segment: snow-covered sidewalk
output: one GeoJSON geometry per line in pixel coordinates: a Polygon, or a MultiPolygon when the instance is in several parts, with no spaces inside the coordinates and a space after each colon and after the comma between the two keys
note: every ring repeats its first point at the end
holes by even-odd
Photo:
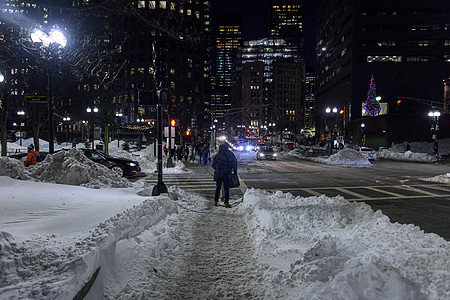
{"type": "Polygon", "coordinates": [[[261,299],[259,284],[263,272],[254,256],[253,243],[248,232],[243,213],[236,210],[222,207],[213,207],[211,202],[207,203],[205,199],[199,196],[197,205],[181,203],[178,216],[163,221],[150,231],[145,232],[133,239],[118,243],[116,250],[114,276],[104,281],[107,299],[261,299]]]}

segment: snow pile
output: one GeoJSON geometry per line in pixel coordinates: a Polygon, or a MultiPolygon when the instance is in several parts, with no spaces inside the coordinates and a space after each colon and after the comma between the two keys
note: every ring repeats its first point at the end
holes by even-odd
{"type": "MultiPolygon", "coordinates": [[[[426,153],[432,155],[434,154],[434,142],[406,142],[406,141],[392,146],[387,150],[394,152],[403,152],[407,151],[407,145],[409,145],[410,151],[418,153],[426,153]]],[[[438,145],[439,155],[450,155],[450,138],[446,138],[444,139],[438,139],[438,145]]]]}
{"type": "Polygon", "coordinates": [[[84,155],[81,150],[74,149],[67,151],[62,150],[51,155],[47,155],[44,161],[29,167],[24,167],[22,162],[16,159],[4,158],[0,158],[0,176],[7,176],[14,178],[25,180],[32,180],[44,182],[52,182],[60,184],[79,185],[92,188],[111,187],[118,188],[123,187],[127,187],[129,184],[128,180],[112,172],[106,167],[98,163],[93,162],[84,155]]]}
{"type": "MultiPolygon", "coordinates": [[[[406,141],[399,144],[396,144],[387,149],[382,149],[378,152],[378,156],[381,158],[396,160],[407,161],[425,162],[430,163],[438,161],[434,153],[434,142],[406,142],[406,141]]],[[[439,155],[450,155],[450,138],[438,140],[438,149],[439,155]]]]}
{"type": "Polygon", "coordinates": [[[426,162],[436,162],[437,160],[436,156],[430,154],[413,152],[409,150],[405,152],[397,152],[386,149],[383,149],[378,152],[378,157],[381,158],[388,159],[405,161],[426,162]]]}
{"type": "Polygon", "coordinates": [[[446,183],[446,184],[450,183],[450,173],[447,173],[443,175],[439,175],[429,178],[425,178],[424,180],[436,182],[442,183],[446,183]]]}
{"type": "Polygon", "coordinates": [[[278,192],[272,195],[263,191],[251,189],[245,193],[243,205],[247,212],[247,221],[259,256],[268,266],[263,285],[269,289],[273,298],[290,299],[316,299],[450,299],[450,291],[448,287],[450,269],[450,243],[434,234],[424,234],[417,226],[393,224],[379,211],[373,212],[369,206],[362,203],[348,202],[341,196],[330,198],[325,196],[304,198],[278,192]]]}
{"type": "Polygon", "coordinates": [[[347,148],[342,150],[334,154],[327,158],[322,157],[312,158],[312,160],[328,164],[339,165],[349,165],[349,166],[353,165],[357,166],[372,165],[367,158],[363,157],[361,153],[357,151],[352,149],[347,148]]]}

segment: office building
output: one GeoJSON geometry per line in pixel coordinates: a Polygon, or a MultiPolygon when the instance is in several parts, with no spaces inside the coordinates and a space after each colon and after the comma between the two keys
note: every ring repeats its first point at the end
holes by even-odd
{"type": "Polygon", "coordinates": [[[400,0],[396,1],[367,1],[355,0],[333,1],[319,0],[317,10],[317,47],[316,117],[323,130],[325,116],[325,108],[334,106],[345,109],[345,116],[349,119],[347,139],[359,144],[362,140],[362,122],[367,144],[372,147],[387,146],[397,142],[423,140],[432,137],[429,130],[431,121],[427,114],[432,105],[443,108],[444,90],[443,80],[448,79],[450,72],[450,2],[443,0],[427,1],[423,0],[415,1],[400,0]],[[374,76],[377,94],[388,108],[387,114],[363,117],[362,112],[372,75],[374,76]]]}
{"type": "Polygon", "coordinates": [[[225,16],[218,16],[216,21],[217,23],[215,37],[215,74],[211,97],[211,107],[212,121],[217,120],[216,125],[218,130],[227,132],[230,126],[227,112],[231,107],[231,91],[233,82],[234,66],[236,62],[236,57],[237,51],[242,42],[241,21],[241,17],[236,15],[227,15],[225,16]]]}

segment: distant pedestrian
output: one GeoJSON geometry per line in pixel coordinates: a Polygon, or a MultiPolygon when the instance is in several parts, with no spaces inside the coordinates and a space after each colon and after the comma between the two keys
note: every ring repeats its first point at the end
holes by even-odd
{"type": "Polygon", "coordinates": [[[25,168],[26,167],[37,164],[39,158],[39,162],[40,160],[40,154],[34,150],[34,145],[32,144],[31,143],[28,147],[28,152],[27,157],[24,163],[25,168]]]}
{"type": "Polygon", "coordinates": [[[72,143],[72,148],[76,148],[77,142],[76,138],[73,138],[72,143]]]}
{"type": "Polygon", "coordinates": [[[189,157],[189,147],[186,143],[183,148],[183,156],[185,161],[187,161],[189,157]]]}
{"type": "Polygon", "coordinates": [[[166,157],[168,153],[168,149],[166,143],[165,145],[164,143],[163,150],[165,154],[166,157]]]}
{"type": "Polygon", "coordinates": [[[216,186],[214,200],[214,205],[217,207],[221,189],[223,184],[224,194],[224,203],[225,207],[232,207],[229,203],[229,180],[230,174],[237,172],[237,161],[235,156],[229,149],[228,144],[223,144],[219,146],[219,152],[214,158],[212,164],[213,169],[214,167],[214,181],[216,182],[216,186]]]}
{"type": "Polygon", "coordinates": [[[202,163],[205,167],[207,165],[209,156],[210,156],[209,145],[208,143],[204,143],[203,145],[202,152],[202,163]]]}
{"type": "Polygon", "coordinates": [[[178,145],[176,152],[177,158],[180,162],[181,161],[183,156],[183,150],[181,145],[178,145]]]}

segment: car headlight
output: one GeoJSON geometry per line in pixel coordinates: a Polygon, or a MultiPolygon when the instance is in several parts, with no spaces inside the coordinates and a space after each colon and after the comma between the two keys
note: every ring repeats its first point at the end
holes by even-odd
{"type": "Polygon", "coordinates": [[[273,155],[274,157],[278,155],[276,154],[275,152],[273,155]]]}
{"type": "Polygon", "coordinates": [[[246,146],[246,150],[249,151],[252,149],[252,146],[246,146]]]}
{"type": "Polygon", "coordinates": [[[129,164],[129,166],[134,167],[136,166],[136,163],[131,162],[127,164],[129,164]]]}
{"type": "Polygon", "coordinates": [[[243,146],[239,146],[238,149],[239,151],[243,151],[244,147],[243,146]]]}
{"type": "Polygon", "coordinates": [[[262,153],[259,155],[263,157],[265,155],[262,153]]]}

